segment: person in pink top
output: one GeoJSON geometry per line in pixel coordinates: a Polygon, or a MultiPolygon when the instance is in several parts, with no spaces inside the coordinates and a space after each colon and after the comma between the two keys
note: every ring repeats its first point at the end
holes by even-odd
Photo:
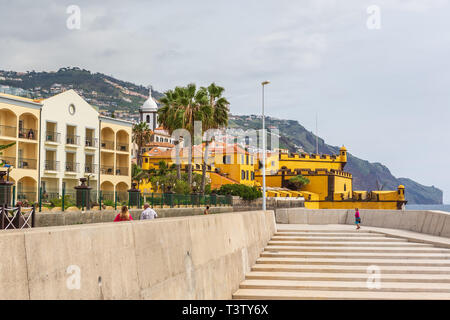
{"type": "Polygon", "coordinates": [[[121,212],[115,217],[114,222],[126,221],[130,221],[133,220],[133,219],[128,210],[127,206],[123,206],[121,209],[121,212]]]}
{"type": "Polygon", "coordinates": [[[360,226],[361,220],[359,210],[357,207],[355,210],[355,222],[357,231],[359,228],[360,230],[360,226]]]}

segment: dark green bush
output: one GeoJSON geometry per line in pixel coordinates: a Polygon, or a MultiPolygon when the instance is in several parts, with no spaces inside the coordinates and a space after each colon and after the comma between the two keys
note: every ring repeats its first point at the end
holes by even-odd
{"type": "Polygon", "coordinates": [[[248,186],[241,184],[225,184],[227,185],[222,185],[220,189],[216,190],[215,190],[217,194],[221,195],[225,195],[240,196],[242,199],[247,200],[253,200],[262,197],[262,193],[260,189],[255,186],[248,186]]]}

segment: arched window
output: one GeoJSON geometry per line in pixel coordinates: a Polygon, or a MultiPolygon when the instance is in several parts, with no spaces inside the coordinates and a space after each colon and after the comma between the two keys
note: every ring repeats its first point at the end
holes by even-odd
{"type": "Polygon", "coordinates": [[[149,123],[150,123],[150,117],[148,114],[146,117],[146,122],[149,123]]]}

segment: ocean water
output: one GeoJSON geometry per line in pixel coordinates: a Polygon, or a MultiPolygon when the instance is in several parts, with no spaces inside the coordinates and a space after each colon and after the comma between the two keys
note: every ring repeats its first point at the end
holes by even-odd
{"type": "Polygon", "coordinates": [[[450,204],[436,205],[422,205],[416,204],[408,205],[407,203],[406,208],[406,210],[434,210],[450,212],[450,204]]]}

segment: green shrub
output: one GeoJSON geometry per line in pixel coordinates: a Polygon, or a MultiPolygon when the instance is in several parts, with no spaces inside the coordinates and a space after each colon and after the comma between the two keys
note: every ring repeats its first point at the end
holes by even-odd
{"type": "Polygon", "coordinates": [[[241,184],[225,184],[227,185],[222,185],[220,189],[216,190],[215,190],[217,194],[221,195],[225,195],[240,196],[242,199],[247,200],[253,200],[262,197],[262,193],[260,189],[255,186],[248,186],[241,184]]]}
{"type": "MultiPolygon", "coordinates": [[[[75,202],[70,195],[65,195],[64,200],[64,207],[65,209],[72,206],[75,206],[76,204],[75,202]]],[[[62,195],[61,197],[50,199],[50,203],[51,207],[62,207],[62,195]]]]}
{"type": "Polygon", "coordinates": [[[103,200],[102,203],[103,205],[108,206],[114,206],[115,202],[113,200],[105,199],[107,200],[103,200]]]}
{"type": "Polygon", "coordinates": [[[191,189],[187,181],[181,180],[177,180],[175,183],[174,192],[177,194],[189,194],[191,190],[191,189]]]}
{"type": "Polygon", "coordinates": [[[305,177],[301,175],[297,175],[289,179],[287,186],[289,189],[297,191],[298,190],[299,190],[305,185],[309,184],[310,180],[305,177]]]}

